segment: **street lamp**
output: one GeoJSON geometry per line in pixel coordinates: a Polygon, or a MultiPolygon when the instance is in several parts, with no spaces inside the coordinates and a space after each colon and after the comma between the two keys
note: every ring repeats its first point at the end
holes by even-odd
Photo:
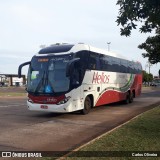
{"type": "Polygon", "coordinates": [[[152,65],[149,61],[148,61],[145,66],[145,72],[147,67],[148,69],[149,67],[149,75],[150,73],[150,69],[152,65]]]}
{"type": "Polygon", "coordinates": [[[111,42],[107,42],[108,47],[108,51],[110,51],[110,46],[111,42]]]}

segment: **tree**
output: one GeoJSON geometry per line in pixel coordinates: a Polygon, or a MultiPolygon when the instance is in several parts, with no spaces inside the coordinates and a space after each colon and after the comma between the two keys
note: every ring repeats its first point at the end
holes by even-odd
{"type": "Polygon", "coordinates": [[[131,34],[132,29],[137,29],[137,23],[140,24],[137,22],[141,22],[139,29],[141,33],[145,33],[153,31],[153,30],[156,31],[156,36],[150,37],[148,37],[146,41],[140,45],[138,46],[141,50],[142,49],[146,50],[147,53],[144,53],[142,54],[144,58],[148,57],[150,62],[150,63],[154,64],[160,62],[160,17],[160,0],[118,0],[116,4],[120,6],[119,13],[119,15],[116,22],[123,27],[120,28],[121,35],[130,36],[131,34]]]}
{"type": "Polygon", "coordinates": [[[159,79],[160,77],[160,69],[159,71],[159,79]]]}
{"type": "Polygon", "coordinates": [[[131,30],[137,28],[137,26],[136,22],[141,22],[142,24],[143,25],[139,28],[140,30],[140,32],[144,32],[145,33],[150,32],[154,29],[159,29],[160,25],[160,0],[118,0],[116,4],[120,6],[119,12],[119,16],[117,18],[117,23],[122,26],[121,31],[121,35],[129,36],[131,34],[131,30]]]}
{"type": "Polygon", "coordinates": [[[160,62],[160,34],[156,34],[158,35],[152,37],[148,37],[146,41],[140,45],[139,44],[138,48],[146,50],[146,53],[142,53],[142,55],[144,58],[148,57],[149,62],[153,64],[160,62]]]}
{"type": "Polygon", "coordinates": [[[143,77],[143,82],[149,82],[153,81],[153,75],[151,73],[149,74],[145,71],[143,69],[142,73],[143,77]]]}
{"type": "Polygon", "coordinates": [[[150,74],[148,74],[148,82],[154,81],[153,80],[153,76],[150,72],[150,74]]]}

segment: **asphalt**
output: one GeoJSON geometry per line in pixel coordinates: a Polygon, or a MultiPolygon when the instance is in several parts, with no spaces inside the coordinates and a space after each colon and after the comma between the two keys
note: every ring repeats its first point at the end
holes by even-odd
{"type": "Polygon", "coordinates": [[[160,89],[154,88],[147,88],[143,90],[142,95],[134,99],[134,103],[126,105],[122,103],[117,103],[99,107],[95,108],[87,115],[82,115],[79,113],[60,114],[28,111],[26,104],[26,97],[18,98],[0,98],[0,151],[68,151],[74,149],[87,142],[129,120],[137,115],[154,107],[160,104],[160,89]]]}

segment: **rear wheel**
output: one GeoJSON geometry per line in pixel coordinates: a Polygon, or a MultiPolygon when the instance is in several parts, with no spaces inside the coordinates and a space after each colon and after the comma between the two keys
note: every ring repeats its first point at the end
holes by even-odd
{"type": "Polygon", "coordinates": [[[129,103],[132,103],[133,102],[133,98],[134,98],[133,92],[131,92],[129,100],[129,103]]]}
{"type": "Polygon", "coordinates": [[[130,103],[130,94],[131,93],[127,92],[126,99],[124,101],[125,105],[126,104],[130,103]]]}
{"type": "Polygon", "coordinates": [[[89,97],[86,97],[85,101],[84,102],[84,109],[80,112],[85,115],[86,114],[88,114],[91,109],[91,103],[92,105],[91,100],[89,97]]]}

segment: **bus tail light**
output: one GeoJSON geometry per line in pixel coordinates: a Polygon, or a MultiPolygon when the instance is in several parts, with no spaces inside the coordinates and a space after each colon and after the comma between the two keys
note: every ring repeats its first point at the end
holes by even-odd
{"type": "Polygon", "coordinates": [[[57,105],[64,104],[72,97],[68,96],[70,97],[67,97],[59,102],[58,101],[57,105]]]}

